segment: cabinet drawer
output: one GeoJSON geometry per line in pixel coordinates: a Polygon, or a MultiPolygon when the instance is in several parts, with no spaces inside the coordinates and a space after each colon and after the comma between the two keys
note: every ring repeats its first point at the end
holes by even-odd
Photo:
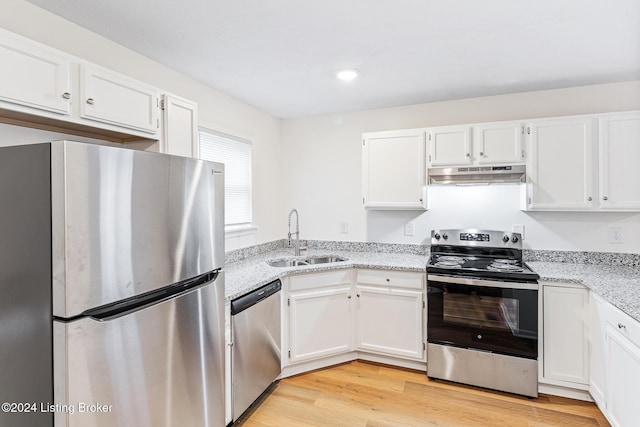
{"type": "Polygon", "coordinates": [[[605,314],[606,322],[635,344],[636,346],[640,347],[640,323],[611,304],[606,304],[605,314]]]}
{"type": "Polygon", "coordinates": [[[367,284],[383,286],[401,287],[415,289],[423,289],[425,274],[414,272],[395,271],[383,270],[358,270],[357,277],[357,284],[367,284]]]}
{"type": "Polygon", "coordinates": [[[351,284],[351,269],[347,269],[345,270],[340,270],[309,274],[307,275],[294,275],[289,278],[289,291],[291,292],[338,285],[351,284]]]}

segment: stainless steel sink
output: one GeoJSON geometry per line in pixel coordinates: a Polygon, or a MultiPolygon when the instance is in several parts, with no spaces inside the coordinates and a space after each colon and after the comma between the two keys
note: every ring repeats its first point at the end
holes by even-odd
{"type": "Polygon", "coordinates": [[[346,261],[346,259],[341,257],[335,256],[323,256],[319,257],[311,257],[306,259],[307,263],[312,265],[314,264],[318,264],[333,263],[346,261]]]}
{"type": "Polygon", "coordinates": [[[292,267],[309,265],[322,264],[341,262],[346,261],[346,259],[338,256],[318,256],[314,257],[310,257],[303,259],[284,259],[265,261],[269,266],[276,267],[292,267]]]}
{"type": "Polygon", "coordinates": [[[292,260],[276,260],[266,261],[266,262],[269,266],[276,267],[292,267],[297,266],[308,265],[308,263],[304,260],[290,259],[292,260]]]}

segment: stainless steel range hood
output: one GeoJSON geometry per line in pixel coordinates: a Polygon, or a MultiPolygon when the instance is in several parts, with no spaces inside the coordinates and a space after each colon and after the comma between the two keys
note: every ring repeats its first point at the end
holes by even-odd
{"type": "Polygon", "coordinates": [[[429,185],[477,185],[497,183],[524,183],[526,174],[525,165],[508,165],[504,166],[480,166],[428,168],[428,181],[429,185]]]}

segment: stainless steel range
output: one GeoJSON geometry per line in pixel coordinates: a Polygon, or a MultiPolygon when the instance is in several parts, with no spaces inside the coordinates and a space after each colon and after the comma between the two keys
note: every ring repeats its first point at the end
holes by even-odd
{"type": "Polygon", "coordinates": [[[434,230],[431,234],[431,255],[426,267],[428,296],[427,343],[427,373],[429,377],[442,379],[529,396],[537,398],[538,316],[538,275],[523,262],[521,235],[517,233],[470,229],[434,230]]]}

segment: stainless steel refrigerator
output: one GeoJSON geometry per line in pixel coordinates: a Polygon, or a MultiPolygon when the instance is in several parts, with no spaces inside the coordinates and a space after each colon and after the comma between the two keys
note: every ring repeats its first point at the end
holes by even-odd
{"type": "Polygon", "coordinates": [[[224,426],[224,251],[223,164],[108,146],[63,141],[49,143],[0,148],[0,403],[7,402],[0,412],[0,426],[154,426],[224,426]]]}

